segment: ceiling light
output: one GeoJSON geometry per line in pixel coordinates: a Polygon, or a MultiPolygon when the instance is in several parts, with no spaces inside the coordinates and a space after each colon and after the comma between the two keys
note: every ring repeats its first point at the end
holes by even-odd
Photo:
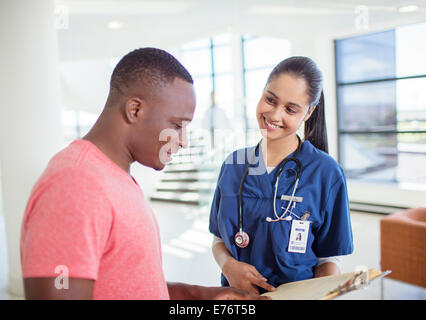
{"type": "Polygon", "coordinates": [[[319,7],[309,6],[311,7],[303,6],[277,5],[260,4],[252,5],[247,8],[246,11],[247,14],[256,15],[285,15],[283,14],[290,15],[296,14],[305,15],[310,14],[314,15],[323,14],[338,14],[345,13],[345,10],[339,8],[319,7]]]}
{"type": "Polygon", "coordinates": [[[171,0],[167,1],[145,0],[136,1],[136,0],[89,0],[56,0],[59,1],[65,1],[69,7],[70,14],[84,14],[107,15],[139,15],[143,14],[148,15],[175,15],[184,13],[193,4],[188,1],[171,0]]]}
{"type": "Polygon", "coordinates": [[[401,13],[407,13],[414,12],[419,10],[419,7],[416,5],[405,5],[407,6],[402,6],[398,8],[398,11],[401,13]]]}
{"type": "Polygon", "coordinates": [[[116,29],[121,29],[122,27],[122,23],[118,21],[110,21],[107,26],[108,26],[109,29],[118,30],[116,29]]]}

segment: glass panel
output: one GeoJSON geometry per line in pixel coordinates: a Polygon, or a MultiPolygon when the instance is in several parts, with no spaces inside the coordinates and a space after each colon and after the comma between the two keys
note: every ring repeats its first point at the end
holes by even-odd
{"type": "Polygon", "coordinates": [[[384,82],[342,86],[338,88],[339,100],[339,120],[340,130],[347,131],[373,131],[396,130],[396,85],[395,81],[386,81],[384,82]]]}
{"type": "Polygon", "coordinates": [[[64,109],[62,109],[62,126],[64,127],[68,127],[75,128],[77,124],[77,118],[76,111],[72,110],[64,109]]]}
{"type": "Polygon", "coordinates": [[[192,50],[197,49],[210,47],[211,43],[209,38],[203,38],[205,39],[196,40],[185,44],[181,46],[181,49],[184,50],[192,50]]]}
{"type": "Polygon", "coordinates": [[[393,78],[396,76],[395,55],[395,39],[394,30],[384,32],[360,36],[336,41],[336,46],[337,80],[339,83],[354,82],[378,79],[393,78]]]}
{"type": "Polygon", "coordinates": [[[246,105],[247,115],[249,123],[249,128],[258,128],[256,117],[256,111],[257,105],[261,96],[266,83],[267,78],[272,70],[272,67],[270,68],[248,71],[245,74],[246,96],[246,105]]]}
{"type": "Polygon", "coordinates": [[[247,145],[250,146],[254,146],[259,142],[262,137],[260,130],[257,128],[255,129],[249,129],[247,132],[247,145]]]}
{"type": "Polygon", "coordinates": [[[248,123],[248,127],[252,129],[254,129],[258,128],[258,124],[256,116],[256,110],[258,103],[259,100],[258,99],[256,100],[247,100],[246,105],[247,115],[248,123]]]}
{"type": "Polygon", "coordinates": [[[214,55],[214,72],[217,73],[222,73],[231,72],[232,70],[232,47],[230,46],[221,46],[219,47],[214,47],[213,53],[214,55]]]}
{"type": "Polygon", "coordinates": [[[218,35],[213,37],[213,42],[215,46],[220,45],[222,45],[231,44],[232,40],[232,34],[230,33],[226,33],[228,34],[224,34],[218,35]]]}
{"type": "Polygon", "coordinates": [[[193,77],[199,75],[210,75],[212,71],[211,70],[211,55],[210,48],[205,49],[186,51],[182,51],[180,60],[182,64],[186,67],[193,77]]]}
{"type": "Polygon", "coordinates": [[[426,133],[403,133],[398,135],[398,159],[397,178],[399,182],[414,183],[426,183],[426,133]]]}
{"type": "Polygon", "coordinates": [[[77,115],[76,111],[64,109],[62,111],[62,127],[64,140],[67,144],[68,143],[74,140],[78,137],[77,128],[77,115]]]}
{"type": "Polygon", "coordinates": [[[244,34],[242,38],[245,40],[243,41],[253,40],[251,39],[256,39],[257,37],[256,35],[250,34],[244,34]]]}
{"type": "Polygon", "coordinates": [[[93,113],[85,112],[81,111],[79,112],[78,113],[78,118],[80,130],[80,137],[82,137],[88,133],[88,132],[95,123],[98,117],[98,115],[93,113]]]}
{"type": "Polygon", "coordinates": [[[341,136],[341,155],[342,163],[348,178],[360,178],[368,180],[384,182],[419,183],[425,183],[426,179],[426,145],[426,133],[402,133],[398,134],[345,134],[341,136]]]}
{"type": "MultiPolygon", "coordinates": [[[[0,219],[5,219],[1,216],[4,215],[3,203],[2,194],[3,194],[2,187],[2,180],[1,171],[0,172],[0,219]]],[[[2,238],[0,241],[2,241],[2,243],[6,243],[6,239],[2,238]]],[[[4,234],[5,236],[5,231],[4,233],[2,228],[2,232],[0,234],[4,234]]],[[[1,167],[0,169],[1,170],[1,167]]]]}
{"type": "Polygon", "coordinates": [[[291,48],[290,41],[283,39],[262,37],[244,41],[244,50],[245,68],[247,69],[264,67],[265,66],[274,66],[284,59],[290,56],[291,48]]]}
{"type": "Polygon", "coordinates": [[[196,93],[196,101],[197,99],[196,109],[194,115],[193,122],[202,121],[204,114],[208,108],[211,104],[212,80],[210,76],[204,77],[198,77],[194,78],[194,86],[196,93]]]}
{"type": "Polygon", "coordinates": [[[396,167],[398,163],[397,142],[397,135],[393,133],[387,134],[342,134],[340,137],[340,158],[348,178],[361,178],[370,180],[389,181],[396,181],[396,167]]]}
{"type": "Polygon", "coordinates": [[[260,69],[258,70],[248,71],[245,73],[245,77],[246,95],[248,99],[255,98],[257,101],[260,97],[266,84],[267,79],[269,75],[272,70],[272,66],[271,68],[260,69]]]}
{"type": "Polygon", "coordinates": [[[396,28],[396,48],[397,70],[398,77],[426,74],[426,59],[425,61],[426,53],[426,23],[415,24],[396,28]]]}
{"type": "Polygon", "coordinates": [[[397,108],[398,130],[409,130],[411,131],[422,130],[426,131],[426,78],[417,78],[413,79],[397,80],[397,108]]]}
{"type": "Polygon", "coordinates": [[[217,75],[215,78],[215,101],[217,105],[223,108],[233,108],[234,94],[234,86],[232,74],[225,75],[217,75]]]}
{"type": "Polygon", "coordinates": [[[65,127],[61,130],[63,130],[63,138],[65,143],[68,143],[78,138],[76,130],[76,128],[69,127],[65,127]]]}
{"type": "MultiPolygon", "coordinates": [[[[426,131],[426,78],[407,79],[350,85],[338,86],[339,107],[339,124],[342,131],[426,131]]],[[[336,57],[337,79],[339,83],[364,81],[400,77],[416,76],[426,74],[426,42],[419,40],[426,37],[426,22],[413,25],[398,27],[394,30],[336,41],[336,57]]],[[[426,132],[380,133],[363,134],[340,134],[340,159],[348,177],[379,181],[411,183],[426,183],[426,132]]]]}

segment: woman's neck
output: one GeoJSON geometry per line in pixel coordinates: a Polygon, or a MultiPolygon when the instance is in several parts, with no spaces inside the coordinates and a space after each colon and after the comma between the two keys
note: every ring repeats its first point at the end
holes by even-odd
{"type": "Polygon", "coordinates": [[[298,146],[298,139],[296,135],[291,136],[287,137],[277,140],[271,140],[263,139],[261,144],[262,150],[262,154],[265,161],[266,166],[270,167],[274,167],[278,165],[281,161],[296,150],[298,146]]]}

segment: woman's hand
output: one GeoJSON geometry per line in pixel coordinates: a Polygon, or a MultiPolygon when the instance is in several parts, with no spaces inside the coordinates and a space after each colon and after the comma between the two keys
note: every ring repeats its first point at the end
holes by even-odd
{"type": "Polygon", "coordinates": [[[275,291],[275,288],[271,285],[267,283],[267,279],[260,274],[254,266],[247,263],[237,261],[232,257],[228,257],[222,268],[222,272],[228,281],[230,286],[236,288],[250,292],[255,294],[259,294],[258,286],[263,288],[268,291],[275,291]]]}

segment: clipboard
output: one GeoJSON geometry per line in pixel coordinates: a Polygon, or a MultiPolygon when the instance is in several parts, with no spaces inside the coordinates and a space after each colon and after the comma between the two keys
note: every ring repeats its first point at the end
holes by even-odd
{"type": "Polygon", "coordinates": [[[390,273],[391,271],[385,271],[383,272],[376,269],[369,269],[365,271],[354,272],[304,280],[286,283],[279,286],[276,291],[264,293],[262,295],[271,297],[274,300],[328,300],[333,299],[346,293],[366,287],[371,281],[382,278],[390,273]]]}

